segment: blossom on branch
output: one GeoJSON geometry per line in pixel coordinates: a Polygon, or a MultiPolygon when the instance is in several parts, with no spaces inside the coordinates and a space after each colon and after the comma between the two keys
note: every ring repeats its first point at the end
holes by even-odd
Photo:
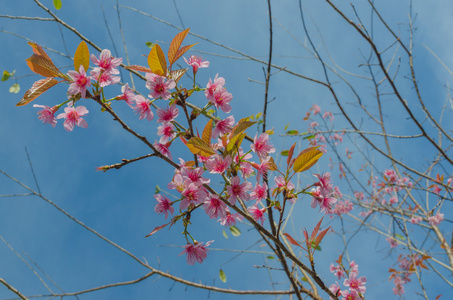
{"type": "Polygon", "coordinates": [[[207,247],[214,241],[212,240],[211,240],[204,245],[195,241],[194,244],[189,243],[185,246],[183,252],[179,255],[186,254],[187,254],[186,260],[187,259],[187,264],[192,265],[196,263],[194,262],[202,263],[205,258],[206,260],[208,248],[207,250],[206,246],[207,247]]]}
{"type": "Polygon", "coordinates": [[[58,115],[57,119],[65,118],[64,124],[63,124],[66,131],[72,131],[76,125],[83,128],[87,128],[88,126],[87,122],[81,117],[89,112],[84,106],[79,106],[75,108],[71,106],[67,106],[64,110],[65,112],[58,115]]]}
{"type": "Polygon", "coordinates": [[[51,108],[48,106],[34,104],[33,107],[39,107],[43,108],[43,109],[37,112],[38,116],[38,119],[42,121],[43,123],[47,123],[55,127],[57,123],[57,121],[54,115],[58,108],[59,107],[55,106],[51,108]]]}
{"type": "Polygon", "coordinates": [[[71,82],[68,91],[68,93],[71,97],[71,95],[76,95],[80,93],[82,98],[86,98],[86,90],[91,84],[91,77],[87,76],[84,68],[83,65],[80,65],[78,73],[77,71],[68,71],[68,75],[72,78],[73,81],[71,82]]]}

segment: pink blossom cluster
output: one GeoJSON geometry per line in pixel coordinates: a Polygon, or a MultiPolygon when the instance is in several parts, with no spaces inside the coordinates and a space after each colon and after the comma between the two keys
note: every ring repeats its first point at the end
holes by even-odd
{"type": "Polygon", "coordinates": [[[330,285],[329,289],[332,293],[338,296],[342,296],[344,300],[361,300],[366,291],[365,285],[367,281],[366,277],[362,276],[358,277],[359,272],[358,269],[358,265],[354,261],[350,261],[350,268],[348,272],[348,277],[346,271],[343,266],[339,265],[335,266],[331,263],[330,270],[339,280],[343,277],[347,277],[343,283],[345,289],[341,289],[340,285],[337,283],[330,285]]]}
{"type": "Polygon", "coordinates": [[[316,208],[319,203],[321,211],[326,213],[330,213],[333,204],[337,202],[337,199],[333,196],[334,194],[331,179],[330,173],[328,172],[322,175],[317,174],[313,175],[318,178],[319,182],[315,183],[315,187],[310,192],[313,197],[311,204],[312,208],[316,208]]]}
{"type": "Polygon", "coordinates": [[[393,280],[394,285],[393,292],[396,295],[402,295],[405,293],[404,289],[404,285],[411,281],[410,276],[414,272],[411,269],[412,259],[416,260],[419,257],[417,255],[413,255],[412,258],[408,255],[404,256],[399,254],[398,259],[398,270],[394,270],[389,278],[393,280]]]}

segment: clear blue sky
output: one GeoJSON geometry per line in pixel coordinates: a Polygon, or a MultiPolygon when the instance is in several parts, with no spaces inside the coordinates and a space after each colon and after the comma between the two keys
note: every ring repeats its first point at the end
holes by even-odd
{"type": "MultiPolygon", "coordinates": [[[[116,124],[93,103],[86,103],[88,128],[65,132],[61,120],[56,128],[41,123],[36,116],[37,109],[30,104],[24,107],[14,107],[25,91],[40,77],[31,73],[24,62],[32,53],[25,40],[1,31],[0,72],[15,70],[21,89],[18,94],[7,93],[13,79],[0,83],[0,169],[36,190],[25,151],[27,147],[42,194],[56,203],[75,217],[154,266],[190,280],[232,289],[287,289],[288,285],[280,271],[273,272],[271,279],[267,270],[252,266],[266,264],[279,267],[278,263],[270,261],[265,254],[246,253],[236,257],[236,252],[212,251],[202,265],[188,266],[184,256],[178,256],[182,249],[165,245],[185,245],[181,227],[164,230],[149,239],[143,237],[154,228],[164,223],[164,218],[154,213],[154,191],[156,186],[165,187],[174,172],[162,162],[152,158],[104,173],[95,171],[96,167],[120,162],[122,158],[132,158],[149,153],[148,149],[116,124]],[[219,268],[225,271],[228,281],[223,284],[218,277],[219,268]],[[270,281],[280,283],[271,287],[270,281]]],[[[64,292],[73,292],[106,284],[136,279],[146,274],[147,270],[119,251],[85,230],[38,197],[0,197],[0,235],[42,275],[41,268],[64,292]]],[[[260,59],[267,60],[269,39],[267,1],[244,1],[176,1],[180,19],[173,1],[119,1],[121,5],[133,7],[180,27],[191,28],[191,32],[260,59]]],[[[424,92],[442,100],[446,97],[443,86],[447,77],[445,70],[422,45],[427,45],[449,66],[453,65],[452,47],[453,3],[447,0],[428,3],[413,0],[413,11],[416,15],[415,57],[420,59],[416,67],[421,81],[432,87],[424,92]]],[[[200,43],[192,49],[210,61],[209,69],[200,69],[197,81],[203,86],[218,73],[226,79],[228,90],[233,94],[232,111],[236,120],[261,112],[265,87],[252,81],[264,82],[262,64],[248,60],[225,57],[230,56],[241,58],[238,54],[193,36],[188,36],[185,43],[200,43]]],[[[281,72],[271,78],[270,99],[275,98],[269,105],[268,128],[274,127],[277,153],[288,148],[296,139],[281,138],[285,125],[290,123],[289,129],[305,131],[307,126],[301,119],[315,102],[323,109],[338,113],[330,94],[322,87],[281,72]]],[[[304,1],[308,26],[317,46],[326,55],[325,48],[340,67],[360,74],[359,60],[364,42],[322,1],[304,1]]],[[[310,77],[323,79],[321,67],[300,44],[306,42],[301,24],[297,1],[272,1],[274,21],[274,63],[310,77]]],[[[57,15],[99,46],[115,51],[103,18],[103,10],[119,56],[126,60],[117,17],[116,1],[81,1],[64,1],[57,15]]],[[[351,243],[351,258],[360,265],[361,274],[368,277],[367,299],[397,298],[392,293],[387,271],[398,254],[388,254],[386,241],[371,233],[358,235],[351,243]]],[[[146,65],[147,42],[159,43],[166,53],[170,41],[179,30],[121,6],[120,13],[130,64],[146,65]]],[[[83,295],[80,299],[218,299],[231,299],[230,295],[216,294],[153,277],[135,285],[115,288],[83,295]]],[[[52,22],[0,19],[0,29],[25,37],[64,54],[72,55],[81,40],[68,30],[52,22]]],[[[210,247],[220,249],[246,249],[268,251],[267,247],[260,247],[259,236],[247,225],[239,225],[242,236],[225,239],[222,234],[223,227],[199,213],[193,216],[193,231],[200,241],[216,240],[210,247]]],[[[26,295],[49,294],[44,286],[28,267],[4,243],[0,243],[0,275],[26,295]]],[[[377,5],[392,28],[407,39],[409,1],[381,1],[377,5]]],[[[336,282],[327,267],[342,253],[343,245],[339,237],[331,235],[324,244],[317,269],[327,283],[336,282]]],[[[309,206],[310,199],[304,197],[296,207],[292,227],[299,235],[301,227],[312,228],[323,215],[309,206]]],[[[1,1],[1,14],[46,18],[50,17],[32,1],[1,1]]],[[[156,138],[155,121],[140,120],[125,105],[117,108],[125,120],[152,142],[156,138]]],[[[67,87],[57,86],[32,103],[51,106],[64,100],[67,87]]],[[[0,194],[23,194],[25,190],[5,177],[0,175],[0,194]]],[[[73,68],[71,60],[51,51],[46,51],[58,67],[66,71],[73,68]]],[[[443,293],[442,299],[448,299],[449,290],[436,290],[436,280],[427,280],[430,298],[443,293]]],[[[357,0],[356,8],[365,20],[369,20],[369,7],[357,0]]],[[[329,154],[324,156],[314,172],[328,171],[329,154]]],[[[414,299],[418,285],[406,285],[407,299],[414,299]]],[[[0,299],[14,298],[13,294],[0,284],[0,299]]],[[[206,99],[200,95],[190,100],[202,107],[206,99]]],[[[145,83],[136,79],[137,90],[146,93],[145,83]]],[[[347,191],[346,183],[341,183],[335,173],[335,184],[347,191]]],[[[387,35],[380,36],[377,26],[377,40],[390,41],[387,35]]],[[[60,290],[47,279],[43,278],[55,293],[60,290]]],[[[337,129],[343,128],[346,123],[338,116],[337,129]]],[[[307,174],[302,184],[311,184],[313,179],[307,174]]],[[[119,94],[119,88],[112,87],[110,97],[119,94]]],[[[354,16],[351,7],[345,5],[348,16],[354,16]]],[[[42,2],[53,11],[52,0],[42,2]]],[[[421,154],[412,153],[407,159],[417,159],[421,154]]],[[[126,71],[121,73],[125,81],[131,81],[126,71]]],[[[340,90],[340,94],[347,99],[349,91],[340,90]]],[[[271,298],[262,296],[249,296],[253,299],[271,298]]],[[[396,133],[411,132],[410,127],[396,133]]]]}

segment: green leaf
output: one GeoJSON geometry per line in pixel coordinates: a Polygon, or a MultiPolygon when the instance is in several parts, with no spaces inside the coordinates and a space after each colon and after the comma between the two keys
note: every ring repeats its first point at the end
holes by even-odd
{"type": "Polygon", "coordinates": [[[276,257],[272,256],[267,256],[267,259],[274,259],[276,257]]]}
{"type": "Polygon", "coordinates": [[[150,42],[146,42],[146,46],[149,48],[152,48],[154,45],[154,43],[150,42]]]}
{"type": "Polygon", "coordinates": [[[396,237],[401,240],[405,240],[407,239],[403,236],[399,234],[395,234],[395,238],[396,237]]]}
{"type": "Polygon", "coordinates": [[[7,80],[15,74],[15,70],[11,72],[11,73],[6,70],[3,73],[1,80],[1,81],[5,81],[7,80]]]}
{"type": "Polygon", "coordinates": [[[287,131],[286,134],[291,135],[296,135],[300,133],[296,130],[289,130],[291,131],[287,131]]]}
{"type": "Polygon", "coordinates": [[[281,152],[281,155],[284,156],[288,156],[289,154],[289,150],[285,150],[281,152]]]}
{"type": "Polygon", "coordinates": [[[307,282],[308,282],[308,279],[305,277],[304,277],[300,280],[307,282]]]}
{"type": "Polygon", "coordinates": [[[20,91],[20,87],[18,83],[13,84],[9,89],[10,94],[11,93],[15,93],[16,94],[20,91]]]}
{"type": "Polygon", "coordinates": [[[285,132],[286,131],[290,124],[289,122],[284,128],[285,132]]]}
{"type": "Polygon", "coordinates": [[[219,272],[219,277],[222,282],[225,283],[226,283],[227,279],[225,274],[223,270],[221,268],[219,272]]]}
{"type": "Polygon", "coordinates": [[[222,232],[224,237],[227,239],[229,238],[226,232],[225,231],[224,229],[222,232]]]}
{"type": "Polygon", "coordinates": [[[242,233],[241,232],[236,226],[232,226],[231,225],[230,230],[233,236],[237,237],[238,236],[242,233]]]}
{"type": "Polygon", "coordinates": [[[53,4],[56,10],[57,10],[61,9],[62,5],[62,4],[61,0],[53,0],[53,4]]]}
{"type": "Polygon", "coordinates": [[[310,139],[308,140],[315,138],[315,135],[309,135],[302,138],[305,139],[310,139]]]}
{"type": "Polygon", "coordinates": [[[155,190],[155,194],[159,193],[161,190],[159,186],[160,185],[156,185],[155,190]]]}

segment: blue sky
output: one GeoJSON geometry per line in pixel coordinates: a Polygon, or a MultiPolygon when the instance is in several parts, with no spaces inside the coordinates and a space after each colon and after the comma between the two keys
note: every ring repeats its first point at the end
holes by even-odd
{"type": "MultiPolygon", "coordinates": [[[[244,253],[237,257],[235,252],[212,250],[203,265],[188,266],[184,256],[178,256],[182,249],[165,245],[185,245],[180,227],[164,230],[149,239],[143,237],[166,220],[154,213],[154,192],[156,185],[166,187],[174,172],[162,162],[152,158],[104,173],[94,171],[98,166],[120,162],[122,158],[133,158],[150,152],[116,124],[93,103],[86,103],[88,128],[65,132],[61,122],[54,128],[39,121],[31,104],[24,107],[14,107],[23,94],[40,76],[31,73],[24,62],[32,53],[25,40],[0,31],[2,44],[0,60],[1,72],[15,70],[22,91],[11,95],[8,90],[14,79],[0,83],[0,169],[36,190],[25,151],[27,147],[42,194],[84,223],[156,267],[189,280],[231,289],[287,289],[288,285],[280,271],[272,272],[272,278],[265,269],[252,267],[264,265],[278,266],[278,261],[268,259],[266,254],[244,253]],[[227,274],[227,283],[222,283],[217,276],[220,268],[227,274]]],[[[0,235],[43,277],[42,270],[67,293],[112,283],[136,279],[146,274],[147,270],[119,251],[85,230],[39,198],[22,196],[0,198],[0,235]]],[[[268,14],[266,1],[176,1],[183,25],[194,33],[262,60],[268,60],[268,14]]],[[[416,32],[414,53],[417,60],[416,68],[424,95],[433,98],[433,109],[437,117],[441,112],[435,108],[443,104],[447,95],[444,85],[452,78],[423,45],[429,46],[448,66],[453,65],[452,49],[453,3],[445,0],[427,4],[422,1],[413,1],[416,32]]],[[[303,133],[308,126],[301,119],[314,103],[337,115],[336,129],[347,127],[326,88],[280,72],[271,77],[270,102],[267,128],[275,128],[274,143],[278,153],[299,140],[280,137],[286,125],[303,133]]],[[[261,112],[265,87],[252,81],[264,82],[263,65],[253,61],[223,57],[240,55],[193,36],[188,36],[185,43],[200,43],[192,49],[210,60],[210,67],[199,71],[197,81],[203,86],[218,73],[226,79],[228,91],[233,94],[232,112],[236,120],[261,112]]],[[[338,66],[356,74],[365,74],[359,66],[366,44],[324,3],[304,1],[306,20],[315,43],[324,57],[329,53],[338,66]]],[[[322,68],[299,43],[307,43],[299,17],[298,1],[272,1],[274,21],[274,64],[323,81],[322,68]]],[[[102,48],[114,49],[103,18],[103,9],[119,56],[125,58],[114,1],[82,1],[64,1],[57,15],[102,48]]],[[[363,232],[352,238],[350,257],[359,264],[361,274],[368,277],[367,299],[396,298],[392,293],[387,270],[396,259],[397,253],[388,254],[388,244],[372,232],[363,232]]],[[[147,41],[159,43],[166,53],[170,40],[180,31],[122,6],[120,13],[128,52],[131,64],[146,65],[147,41]]],[[[189,299],[232,299],[229,295],[208,292],[153,277],[134,285],[114,288],[83,295],[79,299],[175,299],[180,296],[189,299]]],[[[0,19],[0,28],[28,38],[46,47],[72,55],[80,41],[73,33],[50,22],[0,19]]],[[[211,247],[218,249],[245,249],[269,251],[250,226],[241,223],[242,235],[225,239],[222,235],[222,227],[201,213],[193,215],[193,231],[199,241],[215,240],[211,247]]],[[[27,295],[49,294],[47,290],[26,264],[4,244],[0,242],[0,276],[27,295]]],[[[382,1],[376,5],[392,28],[407,39],[409,1],[382,1]]],[[[123,5],[136,8],[182,28],[173,1],[118,1],[123,5]]],[[[339,236],[327,237],[316,268],[325,281],[332,284],[335,280],[328,269],[344,248],[339,236]]],[[[310,200],[306,197],[298,203],[289,227],[300,240],[300,228],[311,229],[324,214],[310,208],[310,200]]],[[[2,15],[50,17],[32,1],[2,1],[2,15]]],[[[156,139],[155,121],[139,120],[132,110],[124,105],[117,108],[123,119],[151,141],[156,139]]],[[[410,134],[413,130],[392,103],[388,103],[388,117],[396,134],[410,134]]],[[[61,84],[39,97],[34,103],[51,106],[64,100],[67,88],[61,84]]],[[[25,194],[23,188],[2,175],[0,179],[0,195],[25,194]]],[[[430,299],[441,293],[447,300],[449,291],[430,274],[427,284],[430,299]]],[[[403,147],[395,153],[409,162],[426,159],[423,151],[408,151],[403,147]]],[[[65,72],[73,67],[70,60],[48,50],[49,57],[65,72]]],[[[314,173],[327,171],[331,153],[327,153],[314,169],[314,173]]],[[[369,19],[369,6],[356,2],[356,8],[365,21],[369,19]]],[[[377,24],[376,39],[384,46],[390,39],[377,24]]],[[[372,152],[371,157],[383,170],[391,165],[372,152]]],[[[0,300],[15,297],[5,287],[0,286],[0,300]]],[[[415,283],[406,286],[408,300],[419,290],[415,283]]],[[[367,91],[360,79],[349,78],[366,97],[367,91]]],[[[193,103],[203,107],[206,100],[201,94],[190,98],[193,103]]],[[[338,92],[347,104],[351,95],[349,90],[339,87],[338,92]]],[[[301,177],[303,187],[314,182],[310,174],[301,177]]],[[[347,191],[346,185],[334,172],[335,184],[347,191]]],[[[147,94],[144,83],[134,79],[138,90],[147,94]]],[[[359,121],[358,109],[350,104],[349,111],[359,121]]],[[[353,10],[346,4],[342,7],[352,18],[353,10]]],[[[110,97],[119,94],[119,87],[110,89],[110,97]]],[[[59,290],[48,279],[44,279],[55,293],[59,290]]],[[[352,161],[351,166],[358,168],[363,161],[352,161]]],[[[42,2],[53,11],[52,0],[42,2]]],[[[451,128],[451,119],[445,119],[445,128],[451,128]]],[[[413,92],[407,89],[404,96],[413,97],[413,92]]],[[[272,298],[263,296],[249,296],[253,299],[272,298]]],[[[124,80],[129,81],[129,76],[123,71],[124,80]]],[[[174,150],[174,158],[183,151],[174,150]]],[[[341,151],[349,145],[344,141],[341,151]]],[[[340,223],[328,221],[333,227],[340,223]]]]}

